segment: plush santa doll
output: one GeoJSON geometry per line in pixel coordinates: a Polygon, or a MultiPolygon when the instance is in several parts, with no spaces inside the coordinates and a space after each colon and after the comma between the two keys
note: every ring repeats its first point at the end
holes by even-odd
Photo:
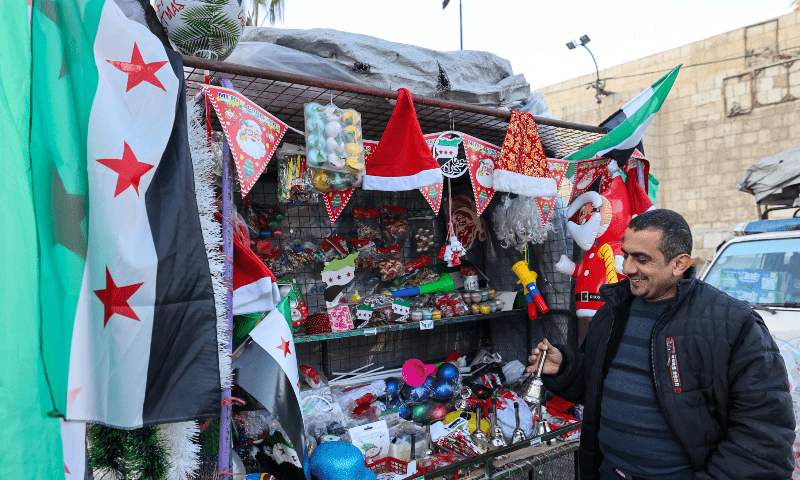
{"type": "Polygon", "coordinates": [[[577,265],[564,255],[556,265],[556,270],[576,278],[575,297],[578,317],[592,317],[602,304],[599,292],[600,285],[616,282],[625,278],[622,274],[622,266],[623,258],[621,249],[624,233],[632,217],[647,210],[654,208],[643,188],[637,183],[629,190],[619,173],[619,168],[613,160],[608,167],[608,175],[612,178],[607,188],[600,193],[589,191],[582,194],[571,203],[567,212],[568,221],[567,229],[575,241],[585,252],[581,262],[577,265]],[[631,204],[639,206],[632,210],[631,204]]]}

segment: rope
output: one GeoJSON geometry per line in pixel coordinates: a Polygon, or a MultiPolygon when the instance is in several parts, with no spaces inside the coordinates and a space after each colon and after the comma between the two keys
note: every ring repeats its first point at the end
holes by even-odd
{"type": "Polygon", "coordinates": [[[245,405],[246,403],[245,401],[239,398],[231,396],[221,401],[221,405],[224,406],[232,406],[233,403],[237,403],[241,405],[245,405]]]}

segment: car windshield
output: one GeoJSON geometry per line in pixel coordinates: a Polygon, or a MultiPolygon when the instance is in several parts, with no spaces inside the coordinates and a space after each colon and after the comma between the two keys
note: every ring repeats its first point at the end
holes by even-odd
{"type": "Polygon", "coordinates": [[[800,238],[786,238],[782,239],[768,239],[733,243],[726,247],[712,265],[705,277],[705,281],[734,297],[752,304],[773,305],[778,306],[792,302],[800,302],[800,238]]]}

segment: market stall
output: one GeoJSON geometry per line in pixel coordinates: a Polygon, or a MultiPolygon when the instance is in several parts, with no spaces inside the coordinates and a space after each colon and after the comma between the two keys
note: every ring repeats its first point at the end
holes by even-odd
{"type": "MultiPolygon", "coordinates": [[[[480,365],[522,365],[534,342],[546,337],[577,346],[578,334],[570,278],[555,271],[555,264],[563,253],[572,256],[572,245],[566,234],[565,200],[530,207],[549,212],[538,231],[538,243],[502,238],[494,228],[493,219],[501,218],[509,198],[480,184],[476,168],[442,182],[439,189],[380,191],[347,188],[327,193],[307,175],[305,185],[298,174],[308,165],[308,105],[335,105],[339,111],[357,111],[367,161],[384,135],[400,94],[396,92],[184,56],[188,95],[197,95],[209,84],[223,84],[258,105],[288,127],[274,157],[260,174],[235,177],[233,199],[244,223],[250,228],[250,247],[273,272],[284,296],[291,291],[293,340],[297,365],[301,367],[299,397],[304,410],[306,442],[311,452],[326,437],[338,433],[350,441],[352,425],[380,423],[382,410],[396,410],[387,430],[398,444],[386,445],[404,466],[409,460],[407,432],[452,409],[463,380],[476,381],[469,367],[456,374],[452,390],[436,401],[408,402],[408,395],[388,396],[385,388],[399,388],[404,382],[401,368],[410,358],[441,365],[444,358],[479,369],[480,365]],[[348,388],[380,385],[368,403],[344,405],[350,427],[345,430],[323,432],[312,420],[324,404],[311,398],[316,396],[346,404],[348,388]],[[528,309],[524,294],[517,296],[524,274],[514,266],[521,262],[536,279],[542,304],[528,309]],[[439,257],[455,232],[466,250],[458,265],[449,265],[439,257]],[[340,285],[325,281],[325,273],[330,271],[353,273],[354,280],[340,285]],[[429,284],[429,295],[398,297],[390,293],[429,284]],[[332,319],[339,306],[348,311],[344,319],[332,319]],[[455,284],[436,289],[437,284],[453,280],[455,284]],[[359,253],[350,265],[338,264],[359,253]],[[443,410],[432,415],[432,404],[443,410]]],[[[512,116],[508,111],[414,96],[416,116],[429,148],[438,149],[454,163],[480,150],[496,161],[512,116]]],[[[528,433],[512,442],[510,430],[503,441],[509,447],[478,450],[473,454],[429,464],[426,479],[479,467],[491,478],[526,476],[532,467],[573,452],[576,443],[533,447],[545,440],[548,444],[574,435],[579,422],[550,434],[532,435],[536,407],[527,405],[528,433]],[[451,464],[440,472],[430,467],[451,464]]],[[[538,136],[547,158],[555,159],[602,136],[602,129],[537,117],[538,136]]],[[[234,319],[234,345],[244,343],[234,355],[234,372],[248,343],[246,330],[259,321],[258,314],[234,319]]],[[[258,395],[238,387],[232,395],[245,398],[245,406],[234,405],[234,419],[259,407],[258,395]]],[[[386,460],[388,452],[366,441],[365,458],[374,471],[380,472],[376,459],[386,460]],[[369,461],[376,448],[383,453],[369,461]]],[[[549,473],[534,467],[534,474],[547,473],[553,478],[572,478],[572,459],[549,473]]],[[[259,463],[240,449],[247,471],[257,470],[259,463]]],[[[513,403],[496,400],[505,421],[513,403]]],[[[494,389],[526,405],[513,389],[494,389]]],[[[524,382],[517,373],[509,383],[519,392],[524,382]]],[[[204,470],[209,475],[216,469],[215,458],[208,458],[204,470]]],[[[215,113],[210,120],[215,131],[225,130],[215,113]]],[[[416,452],[420,475],[428,454],[416,452]]],[[[467,395],[467,410],[474,410],[476,397],[467,395]]],[[[488,415],[491,399],[477,402],[488,415]]]]}

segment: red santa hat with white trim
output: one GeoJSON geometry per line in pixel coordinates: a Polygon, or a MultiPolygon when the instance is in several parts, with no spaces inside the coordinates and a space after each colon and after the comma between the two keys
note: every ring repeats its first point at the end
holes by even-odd
{"type": "Polygon", "coordinates": [[[411,94],[407,89],[401,88],[398,92],[398,96],[393,113],[375,151],[367,161],[363,189],[368,190],[395,191],[414,190],[443,182],[440,168],[424,138],[417,118],[411,94]]]}

